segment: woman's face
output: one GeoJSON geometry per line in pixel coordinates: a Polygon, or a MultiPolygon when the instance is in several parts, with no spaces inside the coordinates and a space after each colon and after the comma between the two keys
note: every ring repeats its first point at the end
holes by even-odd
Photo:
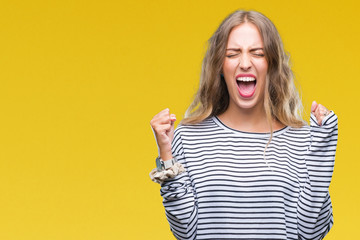
{"type": "Polygon", "coordinates": [[[249,110],[257,108],[263,108],[266,76],[268,68],[268,64],[264,54],[263,42],[260,34],[256,26],[251,23],[244,23],[237,26],[231,31],[229,36],[226,50],[226,54],[223,66],[223,72],[230,98],[229,107],[231,109],[237,108],[242,110],[247,109],[249,110]]]}

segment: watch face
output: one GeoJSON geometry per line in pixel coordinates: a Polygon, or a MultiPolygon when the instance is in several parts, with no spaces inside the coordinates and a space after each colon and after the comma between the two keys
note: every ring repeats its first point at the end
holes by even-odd
{"type": "Polygon", "coordinates": [[[159,172],[162,171],[162,166],[161,161],[159,157],[157,157],[156,160],[156,165],[157,169],[159,172]]]}

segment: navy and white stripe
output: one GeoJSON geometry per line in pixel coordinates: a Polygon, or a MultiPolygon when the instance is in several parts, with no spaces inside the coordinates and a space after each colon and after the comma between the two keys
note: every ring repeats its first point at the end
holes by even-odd
{"type": "Polygon", "coordinates": [[[176,129],[173,144],[173,153],[184,166],[187,171],[162,184],[161,193],[165,210],[172,232],[177,239],[294,239],[322,239],[330,229],[333,223],[332,208],[328,190],[333,170],[337,141],[337,116],[332,112],[323,121],[322,127],[317,124],[315,117],[311,115],[310,125],[299,128],[286,127],[274,132],[272,140],[268,147],[264,158],[264,150],[269,138],[269,134],[263,133],[251,133],[238,131],[225,126],[217,117],[211,117],[198,124],[180,126],[176,129]]]}

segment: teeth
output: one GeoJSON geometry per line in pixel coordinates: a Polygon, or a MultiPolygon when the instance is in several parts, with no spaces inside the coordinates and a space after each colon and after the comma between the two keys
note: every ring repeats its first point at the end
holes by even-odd
{"type": "Polygon", "coordinates": [[[240,77],[235,80],[239,81],[243,81],[246,82],[255,81],[255,78],[253,77],[240,77]]]}

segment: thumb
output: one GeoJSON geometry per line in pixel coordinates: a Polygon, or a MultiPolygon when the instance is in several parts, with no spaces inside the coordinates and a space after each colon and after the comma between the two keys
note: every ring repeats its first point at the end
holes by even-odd
{"type": "Polygon", "coordinates": [[[314,102],[313,100],[311,107],[311,112],[315,113],[313,112],[315,112],[318,105],[315,100],[314,102]]]}

